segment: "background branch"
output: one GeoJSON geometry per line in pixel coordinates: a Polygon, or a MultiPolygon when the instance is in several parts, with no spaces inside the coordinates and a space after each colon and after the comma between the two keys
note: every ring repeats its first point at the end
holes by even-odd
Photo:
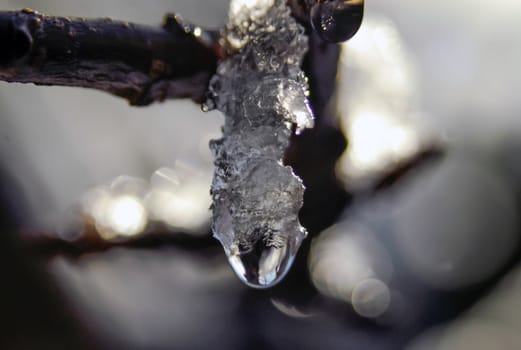
{"type": "Polygon", "coordinates": [[[75,86],[98,89],[125,98],[133,105],[145,105],[170,98],[190,98],[198,102],[203,101],[209,78],[214,74],[217,59],[215,42],[217,37],[214,32],[207,32],[184,23],[179,16],[168,15],[161,27],[143,26],[121,21],[46,16],[29,9],[25,9],[17,12],[0,12],[0,80],[41,85],[75,86]]]}

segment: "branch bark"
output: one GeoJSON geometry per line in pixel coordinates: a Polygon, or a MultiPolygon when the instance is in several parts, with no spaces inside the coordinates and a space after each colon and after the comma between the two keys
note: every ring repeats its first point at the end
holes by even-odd
{"type": "Polygon", "coordinates": [[[213,32],[204,31],[184,23],[180,17],[175,15],[168,15],[161,27],[146,26],[108,19],[98,19],[90,20],[81,18],[55,17],[44,15],[28,9],[15,12],[0,12],[0,79],[9,82],[32,83],[39,85],[50,85],[73,86],[98,89],[125,98],[133,105],[145,105],[170,98],[189,98],[202,103],[210,77],[214,74],[217,60],[217,35],[213,32]]]}
{"type": "MultiPolygon", "coordinates": [[[[209,79],[215,72],[217,60],[223,57],[218,43],[218,33],[197,30],[174,15],[168,15],[162,27],[149,27],[108,19],[93,19],[55,17],[43,15],[27,9],[17,12],[0,12],[0,80],[47,85],[77,86],[98,89],[128,99],[132,105],[144,105],[170,98],[188,97],[198,102],[204,101],[209,79]]],[[[324,42],[312,30],[309,23],[309,0],[288,0],[294,15],[304,26],[309,37],[309,50],[302,67],[309,79],[310,93],[309,99],[316,117],[315,128],[293,138],[285,158],[285,164],[292,166],[297,174],[303,179],[307,189],[301,215],[302,221],[311,233],[317,233],[331,224],[347,203],[350,197],[336,179],[334,168],[337,159],[346,147],[346,140],[338,126],[336,115],[329,107],[334,94],[340,47],[338,45],[324,42]]]]}

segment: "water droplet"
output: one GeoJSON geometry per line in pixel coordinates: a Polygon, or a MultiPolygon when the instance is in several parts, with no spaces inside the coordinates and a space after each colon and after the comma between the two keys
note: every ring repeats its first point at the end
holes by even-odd
{"type": "Polygon", "coordinates": [[[323,40],[331,42],[342,42],[347,40],[354,36],[360,27],[362,22],[364,10],[364,0],[322,0],[317,2],[312,6],[310,14],[311,24],[314,30],[323,40]]]}
{"type": "Polygon", "coordinates": [[[201,110],[204,112],[208,112],[212,110],[216,109],[216,105],[214,100],[216,97],[216,95],[209,92],[206,97],[207,97],[207,100],[201,104],[201,110]]]}
{"type": "Polygon", "coordinates": [[[287,244],[280,246],[267,246],[263,240],[259,240],[252,249],[244,252],[233,250],[228,255],[228,260],[234,271],[241,281],[251,287],[261,289],[271,287],[281,281],[289,270],[300,245],[302,239],[292,239],[288,237],[287,244]]]}

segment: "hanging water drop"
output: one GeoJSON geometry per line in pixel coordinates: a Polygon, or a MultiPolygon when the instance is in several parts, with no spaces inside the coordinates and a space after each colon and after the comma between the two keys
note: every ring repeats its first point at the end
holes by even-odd
{"type": "MultiPolygon", "coordinates": [[[[223,169],[223,174],[216,176],[212,190],[214,198],[214,221],[212,227],[215,237],[221,242],[232,268],[243,283],[256,288],[268,288],[281,281],[289,269],[301,243],[306,235],[305,229],[299,224],[297,215],[300,208],[304,189],[300,180],[293,176],[290,167],[281,166],[275,159],[264,159],[272,153],[279,153],[279,150],[267,150],[263,156],[241,163],[236,175],[231,174],[234,165],[229,163],[224,155],[230,147],[228,139],[212,143],[212,149],[218,157],[219,166],[223,169]]],[[[246,153],[246,149],[237,145],[233,145],[238,153],[246,153]]],[[[252,136],[248,134],[250,142],[259,143],[263,137],[252,140],[252,136]]],[[[278,136],[273,136],[274,141],[278,136]]]]}
{"type": "Polygon", "coordinates": [[[302,238],[295,239],[289,238],[283,245],[276,247],[268,245],[262,240],[257,241],[255,245],[246,251],[240,252],[239,249],[232,251],[228,254],[228,259],[234,271],[241,281],[251,287],[256,288],[267,288],[272,286],[281,281],[289,270],[300,245],[302,238]]]}
{"type": "Polygon", "coordinates": [[[214,100],[216,98],[215,94],[210,91],[206,93],[206,99],[201,105],[201,110],[204,112],[208,112],[213,110],[217,108],[216,107],[214,100]]]}
{"type": "Polygon", "coordinates": [[[312,26],[314,30],[323,40],[331,42],[342,42],[348,40],[355,35],[361,25],[364,11],[364,0],[316,0],[316,2],[311,8],[310,17],[312,26]]]}

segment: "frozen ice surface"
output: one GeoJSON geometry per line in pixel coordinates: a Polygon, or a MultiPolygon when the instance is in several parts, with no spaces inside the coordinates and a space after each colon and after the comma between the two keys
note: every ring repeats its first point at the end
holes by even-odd
{"type": "Polygon", "coordinates": [[[212,185],[213,209],[213,234],[222,244],[232,267],[241,280],[252,287],[267,288],[279,282],[287,272],[306,232],[298,220],[298,213],[303,203],[304,186],[289,166],[283,165],[282,160],[294,128],[297,133],[306,128],[313,126],[313,117],[307,101],[307,80],[300,67],[307,48],[307,38],[302,27],[293,19],[284,1],[280,0],[232,1],[230,7],[230,18],[224,34],[225,46],[231,56],[219,64],[217,72],[210,85],[210,96],[207,106],[217,108],[225,114],[225,122],[222,139],[210,142],[216,168],[212,185]]]}

